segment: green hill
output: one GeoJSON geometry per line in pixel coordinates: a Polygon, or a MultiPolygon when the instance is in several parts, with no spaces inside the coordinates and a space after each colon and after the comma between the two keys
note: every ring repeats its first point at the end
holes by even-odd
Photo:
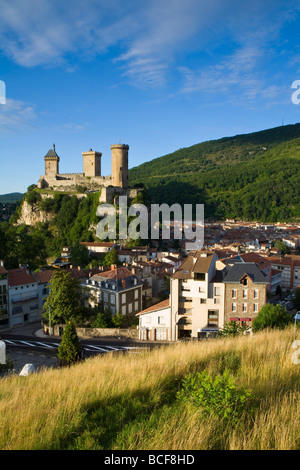
{"type": "Polygon", "coordinates": [[[236,218],[247,220],[258,220],[268,222],[300,220],[299,180],[300,168],[300,123],[275,128],[253,133],[204,142],[187,148],[183,148],[129,170],[129,185],[137,185],[142,182],[156,203],[205,204],[205,219],[213,218],[217,219],[236,218]]]}
{"type": "Polygon", "coordinates": [[[14,192],[16,193],[3,194],[5,195],[0,195],[0,202],[1,204],[14,203],[21,201],[23,197],[23,195],[22,193],[14,192]]]}

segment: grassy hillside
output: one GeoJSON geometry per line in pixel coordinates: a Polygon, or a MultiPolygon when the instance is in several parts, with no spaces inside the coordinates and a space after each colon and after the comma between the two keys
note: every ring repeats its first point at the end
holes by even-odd
{"type": "Polygon", "coordinates": [[[236,218],[274,222],[300,219],[300,198],[299,185],[300,163],[300,124],[296,124],[243,135],[205,142],[186,148],[180,149],[173,153],[153,160],[131,169],[129,173],[129,181],[131,185],[143,183],[156,203],[205,203],[205,218],[236,218]]]}
{"type": "Polygon", "coordinates": [[[282,331],[263,332],[250,337],[220,339],[203,342],[179,343],[149,352],[122,356],[110,354],[93,358],[71,368],[45,370],[27,377],[11,376],[1,379],[0,404],[1,427],[0,440],[0,449],[83,450],[87,449],[126,450],[186,450],[203,449],[239,450],[250,449],[300,450],[299,426],[300,422],[300,382],[299,365],[292,362],[294,334],[293,328],[282,331]],[[215,376],[223,373],[227,368],[234,377],[238,386],[251,389],[253,396],[250,408],[246,409],[236,424],[230,421],[225,424],[213,411],[210,416],[205,415],[202,408],[191,403],[177,402],[176,393],[180,388],[182,379],[187,373],[205,370],[215,376]]]}

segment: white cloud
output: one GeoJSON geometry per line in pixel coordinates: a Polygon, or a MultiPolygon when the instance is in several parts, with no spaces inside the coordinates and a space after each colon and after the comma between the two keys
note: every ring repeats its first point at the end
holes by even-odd
{"type": "Polygon", "coordinates": [[[29,104],[23,102],[19,100],[15,100],[7,98],[5,105],[0,105],[0,132],[10,132],[23,130],[27,130],[33,127],[34,120],[36,119],[36,113],[34,108],[29,104]]]}
{"type": "MultiPolygon", "coordinates": [[[[161,86],[170,82],[173,75],[178,69],[184,72],[185,79],[184,92],[190,92],[211,87],[211,79],[215,76],[216,83],[220,85],[225,75],[225,84],[233,86],[253,72],[253,65],[272,41],[277,40],[280,29],[287,21],[292,21],[297,7],[295,0],[289,2],[265,0],[253,0],[245,2],[238,0],[184,0],[151,0],[144,2],[133,0],[126,2],[122,0],[85,0],[60,1],[56,0],[0,0],[1,21],[0,32],[0,42],[3,53],[20,65],[30,67],[41,65],[62,65],[71,71],[74,63],[68,64],[68,54],[74,54],[78,58],[86,60],[93,59],[99,54],[111,52],[109,56],[120,69],[122,76],[132,84],[140,86],[161,86]],[[217,62],[210,67],[198,62],[202,54],[217,62]],[[236,53],[230,54],[222,49],[223,41],[229,43],[236,53]],[[224,60],[229,56],[230,60],[226,71],[224,60]],[[190,58],[196,52],[197,59],[190,58]]],[[[256,83],[250,88],[254,90],[256,83]]]]}

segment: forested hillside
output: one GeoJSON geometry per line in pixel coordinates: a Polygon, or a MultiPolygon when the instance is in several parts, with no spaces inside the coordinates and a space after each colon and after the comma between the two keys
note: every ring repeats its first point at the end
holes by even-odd
{"type": "Polygon", "coordinates": [[[180,149],[171,154],[160,157],[129,170],[129,185],[144,184],[156,203],[205,204],[205,217],[218,219],[233,218],[270,222],[300,220],[300,193],[299,186],[300,164],[300,123],[243,135],[205,142],[186,148],[180,149]]]}

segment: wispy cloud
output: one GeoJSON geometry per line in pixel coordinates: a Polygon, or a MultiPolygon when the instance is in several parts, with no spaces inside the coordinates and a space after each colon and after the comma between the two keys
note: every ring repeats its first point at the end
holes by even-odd
{"type": "Polygon", "coordinates": [[[256,0],[241,2],[237,0],[184,0],[151,0],[147,2],[115,0],[108,2],[104,0],[75,0],[62,2],[57,0],[0,0],[1,21],[0,32],[0,50],[21,66],[30,67],[42,65],[53,66],[60,65],[71,71],[74,65],[68,62],[69,56],[76,56],[77,60],[92,60],[100,54],[110,53],[109,57],[119,69],[122,77],[134,86],[160,87],[169,84],[178,70],[184,78],[182,92],[191,93],[218,87],[225,90],[246,83],[250,99],[262,84],[254,68],[266,54],[267,49],[277,38],[282,25],[294,20],[299,7],[297,1],[291,0],[288,5],[284,1],[256,0]],[[224,39],[230,45],[233,52],[221,50],[224,39]],[[203,58],[211,58],[213,65],[205,65],[203,58]]]}
{"type": "Polygon", "coordinates": [[[7,98],[6,100],[6,104],[0,106],[0,132],[9,132],[26,130],[30,129],[34,127],[34,122],[37,116],[36,112],[33,106],[29,104],[19,100],[15,100],[7,98]]]}

